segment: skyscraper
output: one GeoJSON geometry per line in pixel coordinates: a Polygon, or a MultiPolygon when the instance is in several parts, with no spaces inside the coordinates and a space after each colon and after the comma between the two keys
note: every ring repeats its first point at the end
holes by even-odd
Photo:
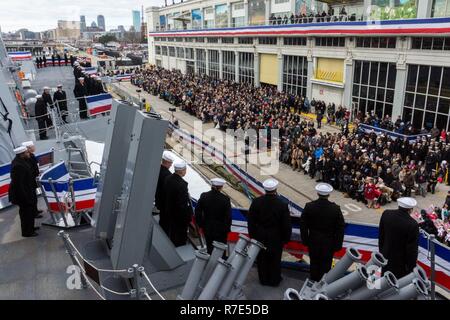
{"type": "Polygon", "coordinates": [[[83,15],[81,16],[80,17],[80,31],[83,32],[86,30],[86,19],[84,15],[83,15]]]}
{"type": "Polygon", "coordinates": [[[133,10],[132,12],[133,22],[133,26],[136,32],[139,32],[141,29],[141,20],[140,11],[138,10],[133,10]]]}
{"type": "Polygon", "coordinates": [[[105,19],[103,15],[98,15],[97,18],[97,23],[98,27],[102,30],[106,30],[105,23],[105,19]]]}

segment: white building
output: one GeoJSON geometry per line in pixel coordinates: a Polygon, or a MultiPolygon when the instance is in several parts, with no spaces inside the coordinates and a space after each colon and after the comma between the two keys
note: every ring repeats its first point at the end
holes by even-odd
{"type": "Polygon", "coordinates": [[[415,127],[427,127],[450,128],[450,0],[437,1],[429,0],[383,1],[388,4],[380,8],[372,4],[371,0],[355,1],[345,5],[345,15],[339,15],[343,6],[341,1],[287,0],[247,0],[243,1],[207,0],[192,0],[161,8],[151,7],[146,9],[148,28],[149,62],[170,69],[174,68],[182,71],[208,75],[214,77],[250,82],[257,86],[264,84],[277,86],[279,90],[342,105],[364,113],[373,111],[381,116],[390,115],[395,120],[400,114],[404,121],[412,121],[415,127]],[[326,17],[308,17],[322,11],[331,13],[326,17]],[[299,15],[291,20],[291,13],[299,15]],[[299,18],[300,14],[306,14],[306,18],[299,18]]]}

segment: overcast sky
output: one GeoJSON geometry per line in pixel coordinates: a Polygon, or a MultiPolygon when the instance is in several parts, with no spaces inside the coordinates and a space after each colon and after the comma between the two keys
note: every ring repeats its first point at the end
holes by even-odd
{"type": "Polygon", "coordinates": [[[158,6],[164,3],[164,0],[63,0],[0,0],[0,27],[3,32],[13,31],[22,28],[26,28],[32,31],[42,31],[48,29],[56,28],[57,24],[57,20],[70,20],[79,21],[80,15],[85,15],[87,24],[89,27],[92,21],[97,21],[97,15],[101,14],[105,16],[106,26],[107,29],[115,28],[119,25],[123,25],[127,28],[132,25],[132,10],[141,10],[141,6],[147,7],[152,6],[158,6]]]}

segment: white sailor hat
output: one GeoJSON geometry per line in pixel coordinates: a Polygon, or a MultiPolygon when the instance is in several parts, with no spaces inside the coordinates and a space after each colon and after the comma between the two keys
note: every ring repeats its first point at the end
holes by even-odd
{"type": "Polygon", "coordinates": [[[44,85],[43,90],[50,90],[50,87],[46,86],[45,87],[44,85]]]}
{"type": "Polygon", "coordinates": [[[215,186],[219,186],[219,187],[224,185],[226,182],[226,181],[220,178],[214,178],[210,180],[212,185],[215,186]]]}
{"type": "Polygon", "coordinates": [[[166,151],[163,152],[162,159],[167,161],[172,162],[174,161],[174,158],[171,152],[166,150],[166,151]]]}
{"type": "Polygon", "coordinates": [[[19,154],[23,153],[27,151],[27,147],[23,146],[20,146],[16,148],[15,147],[14,152],[15,154],[19,154]]]}
{"type": "Polygon", "coordinates": [[[34,146],[34,142],[32,141],[25,141],[27,142],[23,142],[21,145],[25,147],[29,147],[34,146]]]}
{"type": "Polygon", "coordinates": [[[36,95],[35,98],[37,99],[42,98],[42,95],[36,95]]]}
{"type": "Polygon", "coordinates": [[[263,186],[266,192],[267,191],[272,191],[276,190],[276,189],[278,185],[278,181],[274,179],[270,178],[271,179],[268,179],[263,182],[263,186]]]}
{"type": "Polygon", "coordinates": [[[315,189],[319,195],[324,195],[324,196],[328,195],[333,191],[333,187],[329,184],[325,183],[320,183],[316,185],[315,189]]]}
{"type": "Polygon", "coordinates": [[[57,87],[58,88],[62,88],[64,86],[62,84],[58,84],[57,87]]]}
{"type": "Polygon", "coordinates": [[[187,165],[185,161],[179,161],[174,164],[174,168],[176,171],[185,169],[187,165]]]}
{"type": "Polygon", "coordinates": [[[397,199],[398,206],[403,208],[410,209],[414,208],[417,204],[417,202],[414,198],[408,197],[403,197],[397,199]]]}
{"type": "Polygon", "coordinates": [[[84,77],[79,77],[78,80],[85,80],[84,77]]]}

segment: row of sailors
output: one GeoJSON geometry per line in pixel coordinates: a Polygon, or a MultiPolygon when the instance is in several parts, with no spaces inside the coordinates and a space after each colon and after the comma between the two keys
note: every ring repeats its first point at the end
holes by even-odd
{"type": "MultiPolygon", "coordinates": [[[[187,243],[187,230],[194,212],[195,222],[204,231],[208,254],[213,250],[212,241],[227,243],[228,234],[231,230],[232,219],[230,198],[221,192],[226,182],[222,179],[216,178],[211,180],[211,191],[202,193],[194,210],[193,210],[188,191],[188,184],[183,178],[187,171],[186,161],[174,162],[174,156],[168,151],[164,151],[161,164],[155,199],[155,204],[160,213],[160,225],[176,247],[187,243]],[[175,173],[168,171],[173,164],[175,173]]],[[[249,236],[266,246],[257,256],[257,265],[260,283],[269,286],[278,286],[281,281],[281,260],[284,245],[291,240],[292,225],[288,203],[277,194],[278,181],[271,178],[263,182],[265,194],[253,200],[249,209],[247,219],[249,236]]],[[[320,281],[325,273],[331,269],[334,254],[343,248],[345,222],[340,207],[328,199],[334,188],[326,183],[319,183],[315,188],[319,199],[306,204],[299,221],[302,243],[308,247],[310,262],[310,276],[313,281],[320,281]]],[[[382,215],[379,230],[379,250],[388,260],[387,266],[383,268],[383,273],[390,270],[398,279],[411,272],[416,265],[418,250],[419,229],[417,224],[410,214],[417,203],[413,198],[399,198],[398,202],[399,210],[386,210],[382,215]]]]}

